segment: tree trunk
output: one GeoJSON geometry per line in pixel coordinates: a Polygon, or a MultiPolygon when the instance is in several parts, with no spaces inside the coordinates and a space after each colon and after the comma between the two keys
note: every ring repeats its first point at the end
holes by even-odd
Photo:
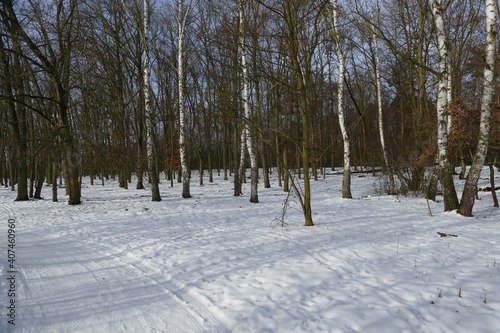
{"type": "Polygon", "coordinates": [[[246,143],[246,137],[245,124],[243,124],[241,131],[239,147],[240,147],[240,155],[239,168],[237,172],[239,173],[239,179],[241,184],[246,183],[246,150],[247,152],[246,143]]]}
{"type": "Polygon", "coordinates": [[[233,151],[234,149],[233,156],[233,165],[234,163],[233,170],[233,184],[234,186],[233,191],[233,195],[235,196],[239,196],[242,194],[241,189],[241,181],[239,175],[239,164],[238,153],[240,145],[240,136],[238,132],[237,126],[235,125],[233,129],[233,151]]]}
{"type": "Polygon", "coordinates": [[[494,174],[495,173],[494,170],[493,164],[489,164],[490,178],[490,184],[492,191],[492,198],[494,203],[494,207],[498,209],[499,205],[498,199],[496,194],[496,190],[494,174]]]}
{"type": "Polygon", "coordinates": [[[385,142],[383,114],[382,99],[381,87],[380,68],[379,51],[377,35],[374,32],[373,36],[374,50],[374,57],[376,81],[377,100],[378,110],[378,118],[379,134],[381,145],[385,169],[389,176],[389,195],[395,195],[395,187],[394,174],[391,167],[389,160],[388,153],[385,142]]]}
{"type": "Polygon", "coordinates": [[[439,169],[435,168],[432,173],[430,179],[426,192],[426,199],[434,201],[436,200],[437,190],[437,185],[439,177],[438,170],[439,169]]]}
{"type": "Polygon", "coordinates": [[[244,124],[243,130],[245,133],[244,137],[246,138],[246,147],[248,150],[251,167],[251,189],[250,202],[254,203],[258,203],[258,172],[257,159],[254,147],[251,129],[250,125],[251,117],[248,92],[248,70],[246,60],[246,54],[245,35],[246,31],[245,24],[245,18],[243,4],[242,0],[238,1],[239,17],[239,40],[241,55],[241,66],[243,81],[243,93],[244,115],[244,124]]]}
{"type": "Polygon", "coordinates": [[[35,199],[42,199],[41,194],[42,189],[45,178],[46,167],[46,163],[43,161],[41,161],[38,166],[38,169],[36,175],[36,184],[34,196],[35,199]]]}
{"type": "Polygon", "coordinates": [[[143,146],[141,137],[140,139],[139,137],[137,144],[137,155],[136,168],[136,172],[137,180],[136,189],[144,189],[144,178],[143,180],[144,173],[142,161],[142,146],[143,146]]]}
{"type": "MultiPolygon", "coordinates": [[[[302,208],[305,222],[305,226],[313,226],[311,202],[311,190],[309,170],[310,168],[310,158],[309,154],[311,133],[310,132],[310,111],[308,107],[307,96],[307,92],[308,88],[306,82],[299,60],[297,40],[296,37],[296,27],[291,10],[292,5],[290,0],[286,0],[285,3],[285,17],[288,28],[288,44],[294,72],[296,77],[299,94],[299,101],[301,110],[303,131],[302,138],[302,165],[304,172],[302,200],[302,208]]],[[[300,166],[297,167],[300,171],[300,166]]]]}
{"type": "MultiPolygon", "coordinates": [[[[0,43],[2,67],[4,74],[7,78],[3,83],[5,92],[8,98],[8,110],[10,117],[11,125],[13,132],[13,139],[15,154],[15,161],[17,172],[17,178],[18,188],[16,201],[24,201],[29,200],[28,189],[27,148],[27,137],[26,111],[23,103],[16,104],[14,95],[14,91],[22,88],[23,83],[19,81],[23,75],[20,73],[21,69],[19,58],[20,53],[15,53],[14,66],[17,73],[12,73],[12,68],[10,64],[10,60],[5,48],[3,41],[3,37],[0,37],[0,43]]],[[[10,180],[12,189],[14,188],[13,173],[13,169],[11,164],[11,176],[10,180]]],[[[20,52],[18,42],[15,37],[13,40],[14,46],[20,52]]],[[[21,90],[16,92],[21,96],[24,96],[21,90]]]]}
{"type": "Polygon", "coordinates": [[[58,163],[57,161],[53,161],[52,164],[52,173],[51,177],[52,187],[52,202],[58,202],[57,191],[58,183],[57,185],[58,171],[58,163]]]}
{"type": "Polygon", "coordinates": [[[190,172],[187,161],[187,146],[185,137],[186,127],[186,116],[184,110],[184,83],[183,42],[184,34],[187,16],[188,18],[189,8],[183,13],[183,0],[178,0],[177,14],[178,26],[178,50],[177,55],[178,65],[177,69],[178,83],[178,96],[179,118],[179,146],[182,174],[182,198],[190,198],[190,172]]]}
{"type": "Polygon", "coordinates": [[[452,168],[449,161],[448,154],[448,109],[447,105],[448,89],[448,68],[447,64],[449,60],[443,15],[443,9],[441,4],[436,0],[429,0],[429,4],[432,9],[437,33],[439,57],[439,64],[440,70],[437,103],[438,139],[438,168],[441,184],[443,190],[444,206],[444,211],[450,211],[458,208],[458,200],[454,185],[452,168]]]}
{"type": "Polygon", "coordinates": [[[161,195],[160,197],[158,175],[156,169],[156,158],[154,146],[154,114],[150,104],[150,90],[149,92],[150,85],[149,36],[149,5],[148,0],[143,0],[143,28],[141,34],[143,45],[142,63],[143,69],[143,84],[144,106],[146,117],[146,139],[148,163],[148,168],[149,180],[151,184],[152,194],[152,201],[161,201],[161,195]]]}
{"type": "Polygon", "coordinates": [[[481,109],[481,121],[479,139],[474,160],[466,180],[458,213],[464,216],[472,216],[472,212],[475,196],[477,192],[477,184],[487,154],[491,125],[491,111],[493,102],[494,80],[494,75],[496,51],[496,7],[495,9],[496,0],[486,0],[486,27],[487,31],[486,42],[486,64],[484,70],[484,82],[481,109]]]}
{"type": "Polygon", "coordinates": [[[342,192],[342,198],[352,198],[351,189],[350,160],[350,150],[349,135],[347,131],[344,114],[343,101],[344,78],[345,72],[345,66],[344,57],[339,38],[337,4],[337,0],[333,0],[333,21],[335,33],[334,34],[334,39],[337,49],[339,63],[338,76],[339,74],[338,83],[338,115],[343,141],[344,152],[343,169],[342,192]]]}

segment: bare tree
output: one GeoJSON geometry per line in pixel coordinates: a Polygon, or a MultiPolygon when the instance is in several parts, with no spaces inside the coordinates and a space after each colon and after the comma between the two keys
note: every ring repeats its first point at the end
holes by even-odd
{"type": "MultiPolygon", "coordinates": [[[[479,139],[476,152],[473,163],[467,177],[458,211],[461,215],[468,216],[472,216],[472,211],[474,204],[477,188],[477,183],[487,155],[490,132],[492,120],[491,115],[493,100],[494,76],[496,54],[497,18],[497,12],[496,5],[497,1],[493,0],[485,0],[486,6],[486,50],[485,48],[486,60],[484,70],[484,83],[481,108],[481,118],[479,139]]],[[[491,191],[496,191],[493,187],[491,191]]]]}
{"type": "Polygon", "coordinates": [[[143,84],[144,106],[146,117],[146,139],[148,162],[148,172],[152,190],[152,201],[161,201],[161,198],[159,190],[159,181],[156,166],[156,156],[154,144],[155,130],[154,111],[151,106],[150,95],[150,70],[149,41],[149,4],[148,0],[143,0],[143,28],[141,32],[142,45],[143,49],[142,59],[143,63],[143,84]]]}
{"type": "Polygon", "coordinates": [[[27,132],[26,109],[24,103],[17,98],[23,98],[22,88],[25,82],[20,82],[24,76],[21,72],[20,57],[21,57],[19,43],[16,36],[12,36],[12,41],[15,50],[14,55],[14,64],[12,64],[12,57],[10,57],[3,36],[0,36],[0,52],[1,62],[0,67],[3,74],[4,84],[2,85],[3,91],[2,95],[7,96],[7,105],[9,120],[11,124],[13,143],[15,151],[15,160],[17,172],[17,184],[18,184],[16,201],[25,201],[29,199],[27,185],[28,187],[27,179],[28,175],[27,170],[27,132]]]}
{"type": "MultiPolygon", "coordinates": [[[[71,56],[75,40],[77,36],[76,32],[78,6],[78,2],[73,0],[68,2],[61,0],[57,1],[52,26],[55,30],[55,39],[51,39],[51,33],[45,23],[46,18],[40,16],[43,11],[34,8],[36,28],[41,30],[39,35],[43,39],[41,43],[37,43],[28,33],[19,21],[11,0],[2,0],[3,9],[2,14],[4,20],[8,21],[10,32],[24,42],[33,55],[31,62],[43,70],[53,83],[53,98],[57,111],[57,116],[54,123],[63,148],[66,176],[67,191],[69,195],[68,204],[73,205],[81,204],[81,192],[79,174],[80,166],[77,137],[72,127],[70,113],[70,92],[71,88],[70,77],[72,63],[71,56]]],[[[32,2],[31,6],[37,6],[36,2],[32,2]]]]}
{"type": "MultiPolygon", "coordinates": [[[[300,200],[305,220],[305,226],[313,226],[311,202],[310,168],[311,162],[310,157],[310,153],[312,141],[312,111],[308,101],[308,93],[311,82],[311,60],[317,45],[319,35],[317,29],[325,3],[316,4],[292,1],[288,0],[283,3],[284,9],[283,17],[285,21],[287,42],[289,55],[298,90],[298,98],[302,120],[302,144],[300,157],[302,158],[302,167],[304,171],[303,183],[304,183],[302,195],[298,196],[300,200]],[[308,45],[301,44],[300,41],[308,40],[302,35],[307,33],[302,25],[309,20],[313,21],[310,23],[314,32],[308,45]]],[[[298,192],[297,185],[292,182],[295,191],[298,192]]]]}
{"type": "MultiPolygon", "coordinates": [[[[151,184],[152,196],[152,201],[161,201],[161,198],[159,190],[159,178],[156,164],[155,135],[155,117],[154,110],[151,105],[150,94],[150,56],[149,52],[150,36],[149,37],[150,31],[149,25],[150,21],[149,6],[149,0],[142,0],[142,17],[140,21],[138,34],[140,38],[142,49],[141,55],[142,67],[142,97],[146,121],[146,147],[148,166],[149,183],[151,184]]],[[[121,0],[122,5],[130,19],[132,18],[126,7],[124,0],[121,0]]]]}
{"type": "MultiPolygon", "coordinates": [[[[376,33],[373,33],[372,36],[373,40],[374,56],[375,77],[376,83],[377,101],[378,117],[378,121],[379,133],[384,163],[384,165],[389,175],[389,194],[394,196],[395,192],[395,185],[394,174],[389,160],[389,156],[385,142],[384,125],[383,115],[382,94],[381,84],[380,65],[378,38],[376,33]]],[[[379,23],[379,16],[378,14],[379,8],[377,8],[377,23],[379,23]]]]}
{"type": "MultiPolygon", "coordinates": [[[[251,189],[250,202],[254,203],[258,203],[258,169],[257,160],[252,137],[251,126],[251,116],[248,87],[249,83],[249,79],[246,56],[246,40],[245,36],[246,32],[246,20],[244,12],[243,0],[238,0],[239,20],[239,43],[241,55],[241,67],[243,82],[243,94],[244,116],[244,136],[246,139],[246,147],[249,153],[251,168],[251,189]]],[[[244,161],[242,161],[240,165],[244,165],[244,161]]],[[[244,156],[243,151],[241,156],[244,156]]]]}
{"type": "Polygon", "coordinates": [[[438,154],[437,166],[443,191],[444,205],[444,210],[447,211],[453,210],[458,208],[458,200],[453,179],[453,174],[449,160],[448,153],[448,67],[449,58],[445,28],[445,23],[443,17],[444,8],[441,2],[436,0],[429,0],[429,6],[431,7],[434,19],[438,43],[439,63],[437,106],[437,132],[438,154]]]}
{"type": "Polygon", "coordinates": [[[352,198],[351,189],[351,171],[349,134],[347,130],[345,117],[344,114],[344,97],[343,99],[345,74],[345,60],[343,48],[339,35],[338,10],[338,5],[337,0],[332,0],[330,14],[333,26],[332,36],[336,46],[339,64],[338,71],[338,86],[337,90],[338,106],[337,110],[343,141],[343,170],[342,193],[342,198],[352,198]]]}
{"type": "Polygon", "coordinates": [[[178,0],[177,7],[177,22],[178,34],[177,65],[178,87],[178,97],[179,119],[179,147],[182,175],[182,198],[191,198],[190,189],[190,172],[187,161],[187,153],[186,132],[187,128],[186,123],[186,117],[184,107],[184,83],[185,79],[184,72],[184,57],[183,44],[187,18],[191,10],[191,3],[185,8],[183,0],[178,0]]]}

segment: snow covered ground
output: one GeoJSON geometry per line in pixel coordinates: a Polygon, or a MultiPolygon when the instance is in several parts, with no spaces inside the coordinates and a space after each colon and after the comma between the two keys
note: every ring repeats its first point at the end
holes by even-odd
{"type": "MultiPolygon", "coordinates": [[[[196,174],[192,180],[192,199],[181,199],[181,185],[171,188],[166,180],[161,186],[162,202],[150,202],[150,191],[119,189],[116,182],[90,186],[89,179],[83,179],[83,205],[68,207],[60,190],[60,203],[50,202],[50,188],[45,188],[43,194],[49,199],[14,203],[15,193],[0,188],[0,272],[1,332],[190,332],[500,332],[500,211],[492,207],[491,192],[480,192],[472,218],[465,218],[453,212],[442,213],[442,202],[430,203],[433,215],[429,217],[427,202],[423,198],[386,196],[378,193],[380,179],[369,175],[353,175],[353,200],[340,199],[341,175],[332,175],[313,183],[314,227],[305,228],[296,197],[291,199],[284,228],[276,223],[282,212],[285,195],[275,183],[268,189],[259,188],[259,205],[248,201],[249,183],[244,186],[244,197],[232,197],[231,182],[217,178],[214,183],[199,187],[196,174]],[[15,221],[15,266],[14,281],[9,281],[8,240],[8,220],[15,221]],[[9,306],[12,298],[15,302],[15,326],[8,323],[9,306]],[[459,237],[438,237],[438,231],[455,234],[459,237]],[[13,286],[16,296],[7,295],[13,286]]],[[[464,182],[457,180],[459,193],[464,182]]]]}

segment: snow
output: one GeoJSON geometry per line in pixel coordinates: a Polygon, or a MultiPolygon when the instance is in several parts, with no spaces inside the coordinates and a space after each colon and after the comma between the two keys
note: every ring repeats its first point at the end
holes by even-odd
{"type": "MultiPolygon", "coordinates": [[[[191,199],[181,198],[181,183],[172,188],[165,179],[160,187],[163,201],[151,203],[149,190],[121,189],[115,181],[93,186],[84,178],[81,206],[69,206],[64,202],[63,189],[59,193],[61,202],[53,203],[49,199],[14,203],[15,193],[8,189],[0,188],[0,210],[3,221],[0,225],[1,317],[0,332],[218,332],[495,332],[500,326],[500,211],[493,208],[490,192],[480,192],[472,218],[465,218],[453,212],[442,213],[442,202],[430,202],[431,217],[426,199],[412,195],[406,197],[386,196],[379,192],[381,178],[363,174],[354,174],[352,181],[353,200],[341,199],[341,175],[332,174],[312,183],[315,227],[305,227],[297,198],[290,197],[284,228],[278,223],[286,196],[274,181],[271,189],[259,188],[259,204],[249,203],[250,184],[244,184],[242,197],[232,197],[232,183],[218,178],[202,187],[196,185],[197,175],[192,178],[191,199]],[[16,326],[8,324],[8,302],[7,221],[14,218],[16,226],[16,326]],[[439,237],[438,232],[455,233],[458,237],[439,237]]],[[[464,181],[456,181],[459,193],[464,181]]],[[[50,196],[50,188],[45,188],[43,194],[50,196]]]]}

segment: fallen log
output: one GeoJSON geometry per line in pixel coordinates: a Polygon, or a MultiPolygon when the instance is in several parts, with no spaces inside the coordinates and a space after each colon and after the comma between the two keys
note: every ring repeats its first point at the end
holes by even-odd
{"type": "MultiPolygon", "coordinates": [[[[486,186],[484,187],[482,187],[478,188],[478,191],[485,192],[491,192],[493,188],[494,187],[486,186]]],[[[500,187],[498,186],[494,188],[495,191],[500,190],[500,187]]]]}

